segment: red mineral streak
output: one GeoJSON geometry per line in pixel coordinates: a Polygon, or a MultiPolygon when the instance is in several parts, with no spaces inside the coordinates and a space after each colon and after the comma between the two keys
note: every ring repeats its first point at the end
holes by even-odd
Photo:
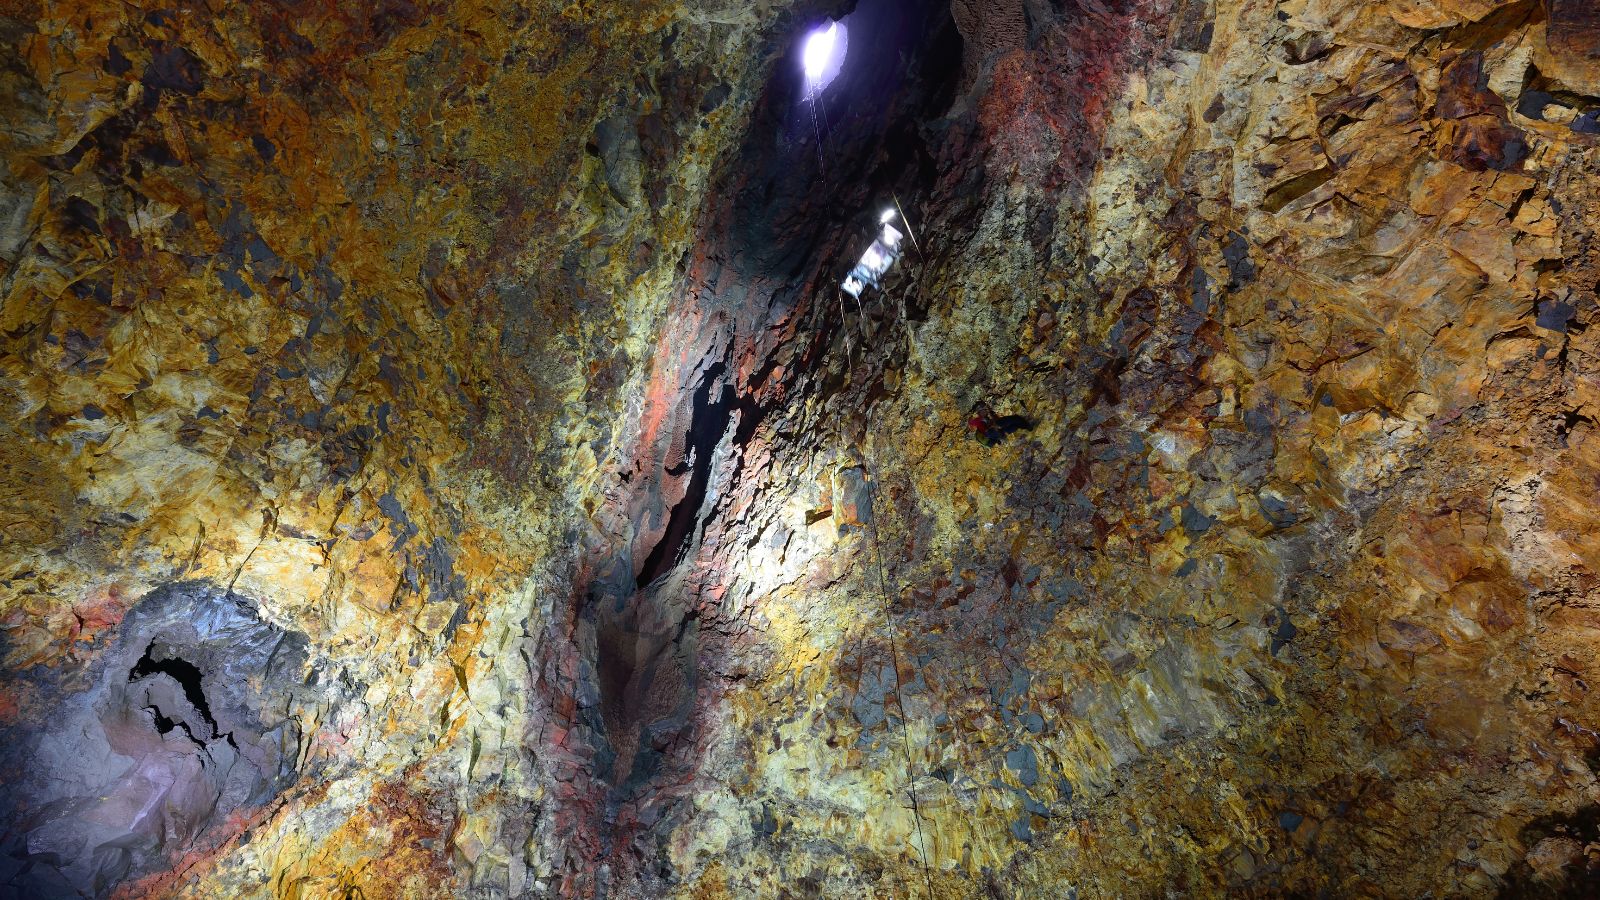
{"type": "Polygon", "coordinates": [[[1034,49],[1010,51],[995,61],[992,82],[979,107],[979,120],[991,153],[986,166],[996,177],[1027,179],[1051,191],[1067,184],[1083,184],[1092,173],[1113,101],[1119,96],[1131,71],[1154,51],[1164,34],[1165,8],[1139,0],[1115,0],[1106,7],[1094,2],[1051,29],[1034,49]]]}

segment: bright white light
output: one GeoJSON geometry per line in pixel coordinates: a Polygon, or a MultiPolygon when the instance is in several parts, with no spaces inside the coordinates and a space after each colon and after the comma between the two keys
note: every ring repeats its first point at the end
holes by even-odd
{"type": "Polygon", "coordinates": [[[815,84],[820,81],[827,68],[837,40],[838,22],[831,22],[826,29],[814,30],[807,39],[803,53],[803,66],[808,82],[815,84]]]}
{"type": "Polygon", "coordinates": [[[895,208],[886,208],[880,215],[880,223],[887,224],[893,220],[896,214],[895,208]]]}
{"type": "Polygon", "coordinates": [[[899,247],[903,234],[888,222],[888,215],[882,218],[879,237],[867,248],[842,284],[845,292],[857,297],[868,287],[878,287],[882,278],[900,258],[899,247]]]}
{"type": "Polygon", "coordinates": [[[837,76],[842,66],[847,47],[847,30],[838,22],[830,22],[827,26],[815,29],[806,37],[802,50],[802,63],[807,85],[807,98],[814,98],[837,76]]]}

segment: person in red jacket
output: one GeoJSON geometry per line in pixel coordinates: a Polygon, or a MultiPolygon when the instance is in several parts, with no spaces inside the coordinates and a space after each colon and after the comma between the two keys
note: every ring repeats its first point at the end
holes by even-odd
{"type": "Polygon", "coordinates": [[[989,420],[985,413],[988,408],[986,404],[980,403],[973,408],[967,422],[969,429],[977,439],[987,442],[987,435],[989,427],[989,420]]]}
{"type": "Polygon", "coordinates": [[[986,402],[980,402],[974,406],[968,420],[968,426],[976,438],[982,441],[988,446],[996,446],[1011,434],[1019,430],[1030,430],[1033,424],[1023,416],[1015,415],[997,416],[986,402]]]}

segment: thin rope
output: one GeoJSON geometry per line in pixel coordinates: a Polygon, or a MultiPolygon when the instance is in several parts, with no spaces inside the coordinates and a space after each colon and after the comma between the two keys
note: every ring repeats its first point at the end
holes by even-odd
{"type": "MultiPolygon", "coordinates": [[[[907,784],[912,803],[923,872],[930,899],[936,896],[931,875],[931,870],[915,778],[909,739],[909,719],[904,706],[902,681],[899,670],[899,652],[894,635],[895,629],[887,587],[875,501],[876,490],[870,468],[863,453],[863,472],[866,478],[869,522],[884,617],[896,683],[895,700],[900,713],[902,748],[907,768],[907,784]]],[[[870,426],[870,410],[866,420],[870,426]]]]}
{"type": "Polygon", "coordinates": [[[866,315],[859,294],[853,296],[858,308],[858,316],[862,339],[864,346],[870,336],[868,331],[866,315]]]}
{"type": "Polygon", "coordinates": [[[896,192],[891,193],[900,221],[906,225],[907,233],[918,256],[919,260],[919,269],[918,276],[922,274],[920,270],[920,264],[922,257],[922,251],[909,219],[906,215],[896,192]]]}
{"type": "MultiPolygon", "coordinates": [[[[870,466],[863,452],[860,459],[867,490],[867,515],[887,641],[891,652],[891,661],[895,682],[895,701],[900,720],[901,747],[906,767],[907,787],[912,803],[920,862],[930,900],[936,897],[930,863],[909,739],[909,718],[906,712],[903,697],[904,686],[900,675],[898,643],[895,638],[895,626],[887,586],[876,507],[876,489],[870,466]]],[[[841,325],[847,360],[847,377],[853,370],[853,345],[847,323],[847,311],[841,290],[837,295],[841,308],[841,325]]],[[[844,457],[844,431],[841,418],[835,429],[840,445],[840,454],[844,457]]],[[[871,411],[869,407],[864,416],[863,437],[871,431],[871,411]]],[[[863,328],[865,324],[865,314],[859,296],[855,296],[863,328]]]]}
{"type": "Polygon", "coordinates": [[[817,140],[817,153],[819,165],[819,173],[825,184],[827,177],[823,148],[822,130],[818,122],[817,111],[817,96],[820,92],[819,88],[817,93],[813,93],[808,99],[811,116],[817,140]]]}
{"type": "MultiPolygon", "coordinates": [[[[907,788],[911,798],[921,865],[930,900],[936,897],[916,783],[909,738],[909,719],[904,706],[902,682],[899,669],[899,653],[884,567],[880,533],[876,510],[876,489],[870,466],[864,453],[860,457],[867,488],[868,521],[887,639],[889,644],[895,680],[895,702],[900,714],[901,745],[906,766],[907,788]]],[[[808,97],[817,146],[819,170],[826,183],[823,130],[816,116],[820,90],[808,97]]],[[[848,382],[854,370],[853,348],[848,326],[848,312],[841,290],[838,295],[841,312],[840,323],[845,344],[848,382]]],[[[922,251],[897,195],[892,194],[901,221],[905,224],[918,258],[918,276],[921,281],[922,251]]],[[[867,341],[866,316],[859,294],[854,296],[858,307],[863,342],[867,341]]],[[[840,444],[840,455],[844,456],[844,431],[840,420],[835,428],[840,444]]],[[[865,412],[863,437],[871,431],[871,408],[865,412]]]]}
{"type": "MultiPolygon", "coordinates": [[[[876,509],[876,481],[873,477],[867,455],[862,453],[862,466],[866,477],[868,492],[867,496],[875,561],[892,657],[895,661],[896,701],[901,713],[903,750],[907,760],[908,788],[912,798],[924,871],[930,898],[935,897],[925,838],[923,834],[919,799],[911,771],[911,758],[906,714],[900,690],[898,663],[898,649],[894,641],[894,624],[891,616],[881,542],[879,521],[876,509]]],[[[891,192],[900,219],[905,225],[915,251],[914,274],[920,289],[925,276],[926,257],[896,192],[891,192]]],[[[868,341],[866,315],[861,298],[857,295],[856,300],[863,330],[863,343],[868,341]]],[[[941,760],[945,754],[944,743],[936,727],[930,732],[941,760]]],[[[906,322],[905,297],[910,285],[903,285],[901,295],[900,323],[906,322]]],[[[864,413],[864,436],[871,431],[872,410],[869,406],[864,413]]]]}
{"type": "Polygon", "coordinates": [[[831,142],[835,132],[832,127],[831,118],[825,99],[825,92],[820,89],[817,93],[817,101],[821,110],[821,120],[825,137],[828,142],[831,142]]]}

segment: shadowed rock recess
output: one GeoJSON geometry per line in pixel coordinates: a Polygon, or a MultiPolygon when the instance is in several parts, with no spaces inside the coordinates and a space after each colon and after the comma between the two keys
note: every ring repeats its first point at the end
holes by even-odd
{"type": "Polygon", "coordinates": [[[0,8],[0,695],[0,898],[661,898],[1596,897],[1600,884],[1600,14],[1585,0],[367,0],[16,0],[0,8]],[[835,20],[849,38],[838,76],[819,91],[801,70],[806,36],[835,20]],[[886,224],[904,237],[898,262],[857,298],[839,288],[886,224]]]}

